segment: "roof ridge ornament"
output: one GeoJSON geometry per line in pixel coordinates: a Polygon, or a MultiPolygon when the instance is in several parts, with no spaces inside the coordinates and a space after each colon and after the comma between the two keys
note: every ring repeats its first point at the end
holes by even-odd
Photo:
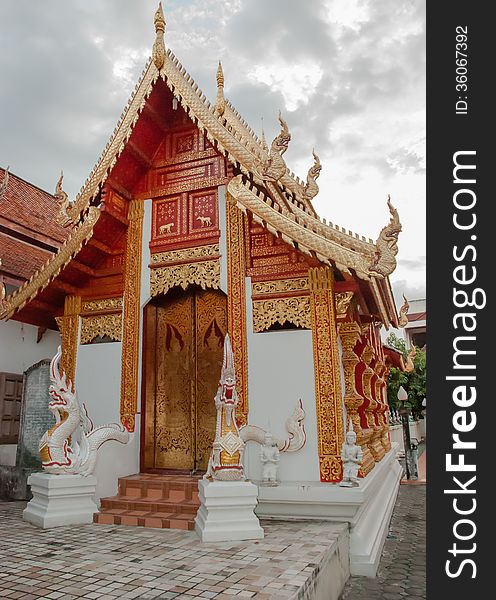
{"type": "Polygon", "coordinates": [[[400,309],[399,314],[399,318],[398,323],[401,328],[404,328],[408,323],[408,318],[407,314],[410,306],[407,299],[405,295],[403,294],[404,303],[403,304],[400,309]]]}
{"type": "Polygon", "coordinates": [[[397,264],[396,260],[396,256],[398,252],[398,238],[399,234],[402,230],[402,226],[400,221],[398,212],[392,204],[389,194],[387,202],[391,217],[390,222],[382,229],[376,242],[376,251],[374,259],[372,263],[369,267],[369,273],[378,278],[384,278],[390,275],[395,269],[397,264]]]}
{"type": "Polygon", "coordinates": [[[267,152],[269,151],[268,146],[266,140],[264,129],[263,121],[263,117],[261,117],[262,124],[261,133],[261,141],[263,149],[267,152]]]}
{"type": "Polygon", "coordinates": [[[61,169],[61,173],[56,185],[54,196],[59,204],[59,212],[56,219],[57,223],[65,227],[72,223],[72,220],[68,213],[68,209],[70,208],[70,202],[67,194],[62,188],[63,176],[63,172],[61,169]]]}
{"type": "Polygon", "coordinates": [[[166,22],[164,16],[161,2],[159,2],[159,6],[154,16],[154,22],[156,34],[156,38],[153,47],[152,54],[152,58],[156,67],[160,72],[165,62],[166,51],[165,48],[164,37],[166,22]]]}
{"type": "Polygon", "coordinates": [[[322,169],[322,166],[319,158],[316,154],[313,148],[312,153],[314,160],[314,164],[310,168],[307,175],[307,182],[304,188],[303,196],[309,202],[318,194],[319,190],[316,180],[319,176],[322,169]]]}
{"type": "Polygon", "coordinates": [[[224,95],[224,75],[222,67],[221,61],[219,60],[216,76],[217,86],[217,94],[215,108],[216,113],[219,117],[223,115],[225,111],[226,103],[224,95]]]}
{"type": "Polygon", "coordinates": [[[9,180],[9,166],[7,166],[7,168],[3,170],[5,174],[1,185],[0,186],[0,200],[2,200],[4,196],[8,186],[9,180]]]}
{"type": "Polygon", "coordinates": [[[283,177],[288,169],[282,155],[287,151],[291,136],[286,122],[282,116],[281,111],[279,111],[278,117],[281,127],[280,133],[273,140],[270,148],[268,160],[262,164],[261,173],[262,178],[265,180],[277,181],[283,177]]]}

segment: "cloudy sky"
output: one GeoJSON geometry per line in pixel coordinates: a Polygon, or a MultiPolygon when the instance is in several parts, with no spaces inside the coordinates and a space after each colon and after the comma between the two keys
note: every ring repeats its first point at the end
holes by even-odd
{"type": "MultiPolygon", "coordinates": [[[[285,157],[289,167],[304,180],[315,148],[323,165],[315,206],[321,217],[374,239],[390,217],[385,203],[389,192],[403,222],[397,271],[391,277],[397,297],[404,292],[411,299],[425,297],[425,2],[419,0],[165,0],[164,9],[167,24],[165,41],[211,100],[215,98],[215,73],[218,59],[222,60],[226,80],[225,94],[257,132],[263,125],[269,142],[278,131],[277,110],[282,109],[293,137],[285,157]]],[[[61,167],[65,174],[65,190],[74,198],[103,149],[150,53],[154,39],[153,18],[157,0],[3,0],[0,24],[0,167],[10,165],[11,171],[43,188],[53,192],[61,167]]]]}

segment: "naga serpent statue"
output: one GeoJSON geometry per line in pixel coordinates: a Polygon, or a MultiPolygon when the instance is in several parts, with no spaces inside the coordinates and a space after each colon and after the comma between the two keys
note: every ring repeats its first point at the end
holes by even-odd
{"type": "Polygon", "coordinates": [[[282,155],[285,153],[288,148],[291,137],[288,127],[279,111],[279,121],[281,125],[281,132],[273,139],[271,146],[268,159],[262,166],[261,171],[261,175],[263,179],[268,179],[273,181],[277,181],[286,173],[287,167],[282,155]]]}
{"type": "Polygon", "coordinates": [[[235,417],[235,413],[238,402],[238,396],[236,390],[236,379],[233,353],[229,335],[226,334],[224,344],[224,358],[218,390],[215,399],[215,405],[217,410],[216,429],[212,450],[207,470],[203,478],[224,481],[236,481],[245,480],[244,471],[242,461],[245,444],[241,438],[235,417]]]}
{"type": "MultiPolygon", "coordinates": [[[[295,452],[299,450],[305,445],[306,439],[306,435],[303,423],[305,416],[305,412],[302,406],[302,402],[300,398],[296,407],[290,417],[288,417],[285,423],[286,429],[289,435],[286,439],[281,439],[274,437],[274,441],[280,452],[295,452]]],[[[244,442],[253,441],[263,445],[265,442],[265,437],[269,432],[260,427],[252,425],[245,425],[240,430],[240,436],[244,442]]]]}
{"type": "Polygon", "coordinates": [[[316,180],[319,176],[322,169],[322,166],[319,158],[313,150],[312,152],[314,160],[314,164],[310,168],[307,175],[307,182],[304,189],[303,196],[307,201],[311,201],[319,192],[319,188],[316,182],[316,180]]]}
{"type": "Polygon", "coordinates": [[[398,237],[403,227],[400,222],[398,212],[391,203],[389,195],[387,202],[391,216],[390,221],[381,231],[377,240],[376,245],[377,250],[373,261],[369,268],[369,272],[380,278],[388,277],[396,268],[396,256],[398,252],[398,237]]]}
{"type": "Polygon", "coordinates": [[[112,440],[122,443],[127,443],[129,439],[129,433],[122,425],[115,423],[94,428],[93,424],[87,413],[85,405],[79,403],[71,382],[66,381],[66,373],[60,374],[59,365],[62,353],[60,347],[51,362],[50,369],[51,384],[49,389],[50,399],[48,407],[57,422],[42,436],[39,447],[39,451],[43,469],[48,473],[55,474],[71,474],[90,475],[94,469],[99,448],[106,442],[112,440]],[[80,432],[80,442],[76,441],[73,436],[80,432]]]}

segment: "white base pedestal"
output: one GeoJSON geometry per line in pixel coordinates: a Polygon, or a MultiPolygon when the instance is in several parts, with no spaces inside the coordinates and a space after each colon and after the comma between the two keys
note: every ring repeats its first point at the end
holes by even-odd
{"type": "Polygon", "coordinates": [[[393,443],[392,448],[364,479],[359,479],[359,486],[347,488],[327,483],[313,482],[283,482],[277,487],[260,487],[259,501],[256,511],[258,516],[266,518],[293,519],[321,519],[350,523],[350,574],[375,577],[400,483],[402,469],[396,458],[398,445],[393,443]]]}
{"type": "Polygon", "coordinates": [[[201,502],[195,521],[195,530],[203,542],[235,541],[253,539],[260,539],[264,538],[264,532],[260,525],[259,520],[253,512],[257,504],[258,488],[253,483],[245,481],[235,481],[231,482],[199,480],[199,498],[201,502]]]}
{"type": "Polygon", "coordinates": [[[44,473],[34,473],[29,476],[28,480],[33,496],[23,513],[23,519],[44,529],[66,525],[93,523],[93,514],[99,510],[93,500],[97,481],[94,476],[70,475],[56,475],[44,473]]]}

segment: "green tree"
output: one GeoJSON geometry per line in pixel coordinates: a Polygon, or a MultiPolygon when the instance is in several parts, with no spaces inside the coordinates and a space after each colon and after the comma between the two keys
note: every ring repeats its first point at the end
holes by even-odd
{"type": "MultiPolygon", "coordinates": [[[[412,409],[412,414],[414,418],[421,418],[423,409],[422,402],[426,395],[426,353],[418,347],[414,361],[414,370],[409,373],[404,373],[400,369],[393,367],[390,372],[387,383],[388,401],[391,408],[399,409],[399,403],[397,396],[400,386],[404,387],[408,394],[408,400],[406,404],[412,409]]],[[[387,338],[386,343],[402,353],[406,361],[408,353],[404,340],[391,333],[387,338]]]]}

